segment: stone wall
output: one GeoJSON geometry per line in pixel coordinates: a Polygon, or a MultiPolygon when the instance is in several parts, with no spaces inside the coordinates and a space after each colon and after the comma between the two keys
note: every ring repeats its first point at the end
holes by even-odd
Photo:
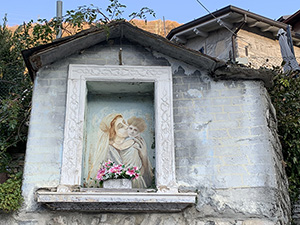
{"type": "Polygon", "coordinates": [[[63,138],[68,64],[119,65],[119,45],[115,39],[110,41],[86,50],[80,54],[69,57],[44,68],[38,72],[35,82],[32,105],[32,111],[25,163],[23,187],[24,206],[19,213],[12,215],[1,214],[0,224],[144,224],[233,225],[287,224],[289,212],[289,203],[284,172],[282,168],[280,148],[276,134],[276,124],[274,111],[262,82],[258,81],[213,81],[206,71],[188,65],[161,54],[149,51],[144,48],[122,40],[123,58],[124,65],[163,66],[171,66],[173,71],[174,113],[175,138],[176,174],[180,192],[198,192],[198,202],[193,206],[180,213],[129,213],[125,214],[117,213],[90,213],[68,212],[54,212],[35,202],[34,193],[39,187],[55,187],[59,184],[63,138]]]}
{"type": "MultiPolygon", "coordinates": [[[[248,28],[245,25],[238,33],[236,40],[236,57],[238,62],[242,60],[238,58],[243,58],[244,64],[251,66],[253,68],[259,68],[262,66],[264,66],[272,68],[272,66],[281,66],[282,60],[279,42],[277,38],[270,33],[266,32],[263,33],[256,28],[248,28]]],[[[197,37],[189,39],[185,45],[186,47],[199,51],[203,46],[204,50],[204,53],[210,56],[226,61],[230,60],[232,56],[232,43],[231,39],[232,33],[225,29],[221,29],[209,33],[209,36],[205,38],[201,37],[197,37]]],[[[300,47],[294,46],[295,56],[299,64],[300,62],[300,47]]]]}
{"type": "Polygon", "coordinates": [[[189,209],[181,213],[161,213],[159,214],[155,213],[151,214],[133,213],[122,214],[102,213],[93,213],[59,212],[39,212],[38,214],[26,213],[19,213],[17,217],[14,218],[7,215],[1,215],[0,225],[72,225],[114,225],[118,224],[127,225],[177,225],[272,225],[276,224],[266,219],[249,218],[245,220],[243,219],[211,218],[200,218],[202,217],[199,212],[193,209],[189,209]]]}
{"type": "Polygon", "coordinates": [[[300,200],[299,200],[293,205],[292,212],[292,217],[294,221],[294,223],[298,225],[299,223],[300,225],[300,200]]]}
{"type": "MultiPolygon", "coordinates": [[[[145,22],[144,20],[135,19],[131,21],[133,25],[134,25],[142,29],[147,31],[164,37],[173,29],[181,25],[183,24],[177,23],[179,22],[169,20],[163,21],[161,19],[149,21],[145,22]]],[[[8,27],[9,31],[10,30],[14,32],[18,27],[18,25],[14,25],[16,26],[8,27]]],[[[68,31],[75,34],[76,32],[76,30],[71,28],[68,28],[68,31]]],[[[91,27],[89,26],[91,25],[85,24],[83,25],[83,29],[87,29],[91,27]]],[[[63,37],[68,36],[68,34],[67,33],[63,33],[63,37]]]]}
{"type": "Polygon", "coordinates": [[[171,30],[181,25],[181,24],[175,21],[166,20],[165,22],[159,19],[159,20],[148,21],[146,22],[143,20],[138,20],[136,19],[132,21],[133,24],[142,29],[152,33],[160,35],[164,37],[166,37],[171,30]]]}
{"type": "MultiPolygon", "coordinates": [[[[270,33],[264,36],[259,30],[255,30],[255,32],[243,29],[238,32],[237,43],[238,57],[244,57],[248,58],[249,64],[254,68],[258,68],[261,66],[267,66],[272,68],[272,66],[281,66],[282,60],[279,42],[274,36],[270,33]],[[248,52],[248,56],[246,56],[246,47],[248,52]]],[[[295,56],[299,64],[300,62],[300,47],[294,46],[295,56]]]]}

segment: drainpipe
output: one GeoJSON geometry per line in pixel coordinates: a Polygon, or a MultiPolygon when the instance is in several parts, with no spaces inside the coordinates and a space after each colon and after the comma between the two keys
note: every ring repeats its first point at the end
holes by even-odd
{"type": "Polygon", "coordinates": [[[57,19],[60,23],[58,29],[58,33],[56,37],[57,39],[62,37],[62,23],[61,25],[62,21],[62,2],[63,1],[59,0],[56,3],[56,15],[57,19]]]}
{"type": "Polygon", "coordinates": [[[233,64],[234,63],[236,62],[236,48],[235,44],[236,40],[236,35],[233,34],[231,38],[232,46],[232,60],[231,58],[233,64]]]}
{"type": "Polygon", "coordinates": [[[287,25],[286,32],[287,30],[287,37],[289,48],[290,46],[291,51],[295,57],[295,55],[293,45],[293,43],[291,33],[291,25],[287,25]]]}
{"type": "Polygon", "coordinates": [[[232,31],[232,33],[233,33],[231,38],[232,46],[232,62],[235,63],[236,63],[236,39],[238,31],[246,24],[247,19],[247,15],[245,13],[244,15],[244,21],[240,23],[238,27],[237,27],[235,31],[232,31]]]}

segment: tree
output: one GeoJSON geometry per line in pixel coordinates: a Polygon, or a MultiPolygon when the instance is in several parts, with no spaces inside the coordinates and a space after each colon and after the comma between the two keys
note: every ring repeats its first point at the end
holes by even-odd
{"type": "Polygon", "coordinates": [[[7,29],[6,22],[6,16],[3,20],[3,25],[0,25],[0,98],[0,153],[5,152],[8,148],[16,146],[18,142],[25,140],[27,135],[26,122],[29,115],[31,84],[30,78],[26,72],[22,57],[20,53],[21,49],[19,45],[14,43],[18,43],[13,33],[7,29]]]}
{"type": "Polygon", "coordinates": [[[22,77],[23,68],[22,63],[19,59],[18,61],[19,54],[18,51],[14,46],[12,36],[12,32],[7,29],[6,24],[7,20],[5,16],[3,20],[3,25],[0,25],[0,57],[1,55],[0,62],[0,80],[1,84],[0,89],[0,94],[1,98],[8,96],[9,92],[16,86],[14,86],[22,77]],[[16,74],[17,76],[14,75],[16,74]]]}

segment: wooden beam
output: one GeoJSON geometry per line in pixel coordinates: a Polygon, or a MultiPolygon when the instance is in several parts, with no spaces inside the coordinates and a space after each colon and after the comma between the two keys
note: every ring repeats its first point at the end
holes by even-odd
{"type": "Polygon", "coordinates": [[[178,43],[185,44],[187,42],[185,38],[183,37],[179,37],[176,35],[171,39],[178,43]]]}
{"type": "Polygon", "coordinates": [[[226,27],[230,29],[234,28],[233,27],[233,24],[226,22],[220,19],[218,19],[217,22],[220,26],[226,27]]]}
{"type": "Polygon", "coordinates": [[[278,29],[274,32],[272,32],[273,36],[276,37],[278,36],[278,29]]]}
{"type": "Polygon", "coordinates": [[[246,18],[245,19],[246,15],[242,16],[241,16],[233,21],[235,22],[233,23],[238,23],[243,22],[247,19],[246,18]]]}
{"type": "Polygon", "coordinates": [[[249,28],[250,27],[253,27],[257,25],[259,22],[260,21],[253,21],[255,22],[248,23],[249,28]]]}
{"type": "Polygon", "coordinates": [[[194,28],[193,31],[196,35],[203,37],[207,37],[208,35],[208,33],[200,30],[196,28],[194,28]]]}
{"type": "Polygon", "coordinates": [[[266,32],[272,29],[274,27],[272,26],[268,26],[260,29],[262,32],[266,32]]]}

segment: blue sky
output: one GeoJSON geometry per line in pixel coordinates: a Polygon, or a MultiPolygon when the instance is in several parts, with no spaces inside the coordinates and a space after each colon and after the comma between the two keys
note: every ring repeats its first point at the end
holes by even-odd
{"type": "MultiPolygon", "coordinates": [[[[184,0],[186,1],[170,0],[120,0],[123,4],[127,5],[125,16],[134,11],[138,11],[141,7],[146,6],[153,9],[156,12],[156,19],[162,19],[164,16],[166,20],[173,20],[181,23],[185,23],[202,16],[206,15],[207,11],[195,0],[184,0]]],[[[289,15],[294,13],[300,9],[299,0],[287,0],[283,1],[269,0],[247,0],[249,1],[241,0],[233,0],[229,1],[225,0],[198,0],[211,12],[222,8],[229,5],[233,5],[238,7],[269,18],[272,19],[277,19],[283,15],[289,15]]],[[[1,0],[0,16],[3,18],[6,12],[8,17],[8,24],[13,25],[20,24],[24,21],[28,21],[31,19],[35,20],[39,18],[44,18],[49,19],[56,15],[56,0],[1,0]]],[[[67,9],[69,10],[77,8],[77,6],[93,4],[105,8],[109,0],[63,0],[63,15],[67,9]]],[[[149,17],[148,20],[154,20],[155,18],[149,17]]]]}

